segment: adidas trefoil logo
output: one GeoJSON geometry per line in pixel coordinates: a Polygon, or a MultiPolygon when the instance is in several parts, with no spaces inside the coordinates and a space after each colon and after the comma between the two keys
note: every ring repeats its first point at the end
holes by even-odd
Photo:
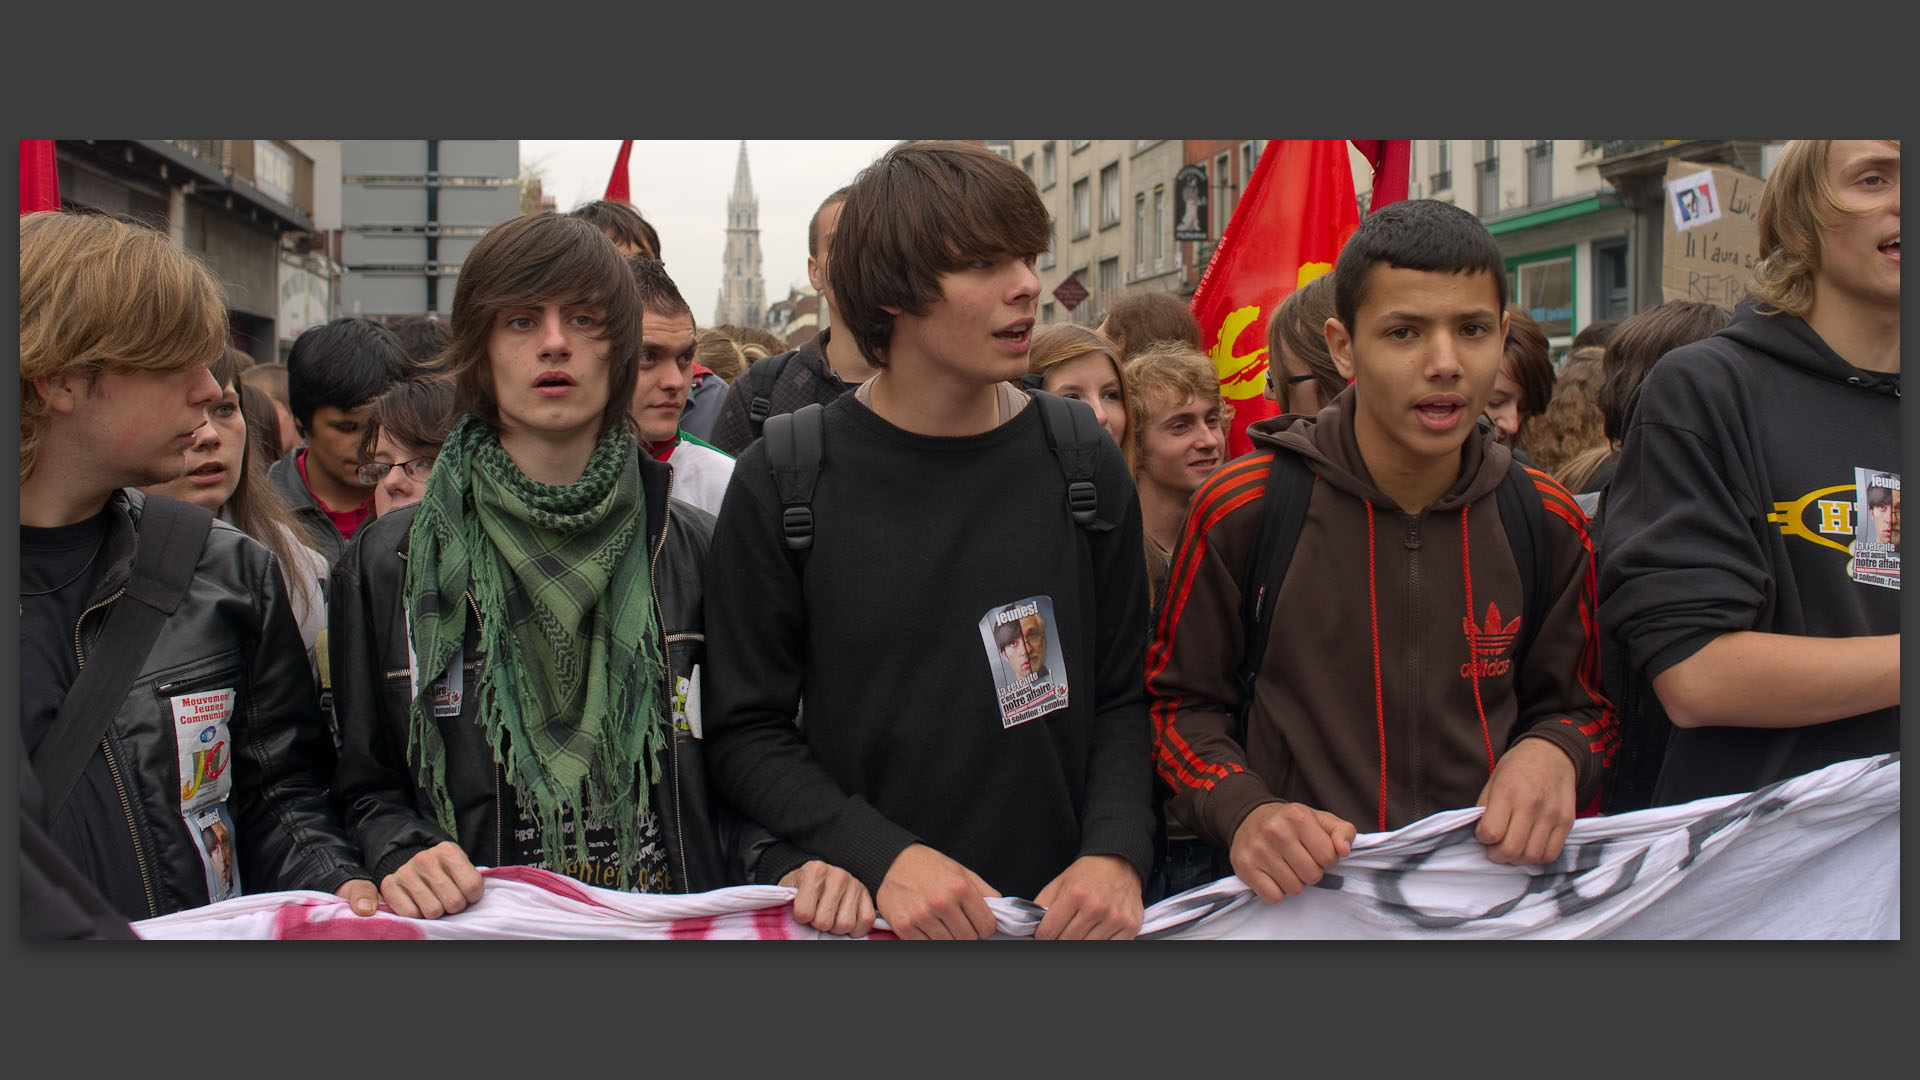
{"type": "Polygon", "coordinates": [[[1510,623],[1502,624],[1497,604],[1489,603],[1485,627],[1477,627],[1471,617],[1462,617],[1463,630],[1469,647],[1471,660],[1460,667],[1461,678],[1504,676],[1510,671],[1512,661],[1504,656],[1511,649],[1521,623],[1521,617],[1514,617],[1510,623]]]}

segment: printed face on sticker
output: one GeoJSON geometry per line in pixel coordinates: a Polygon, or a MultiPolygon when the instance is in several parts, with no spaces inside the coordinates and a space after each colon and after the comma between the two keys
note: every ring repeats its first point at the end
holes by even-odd
{"type": "Polygon", "coordinates": [[[1028,641],[1020,622],[1009,622],[995,628],[994,637],[1002,658],[1008,665],[1016,680],[1025,680],[1033,674],[1035,667],[1029,650],[1028,641]]]}

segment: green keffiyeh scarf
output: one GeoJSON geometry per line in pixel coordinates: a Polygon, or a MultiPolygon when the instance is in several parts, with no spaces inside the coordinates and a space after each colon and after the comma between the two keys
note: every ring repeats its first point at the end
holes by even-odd
{"type": "Polygon", "coordinates": [[[472,597],[483,615],[478,642],[487,660],[477,695],[478,723],[526,812],[538,822],[547,865],[558,871],[567,859],[561,824],[568,811],[575,815],[575,857],[585,860],[585,829],[611,826],[617,837],[622,888],[639,862],[637,808],[647,807],[669,726],[660,689],[665,677],[663,649],[653,610],[635,437],[618,425],[601,436],[580,479],[562,488],[527,479],[486,426],[468,415],[455,424],[439,454],[411,532],[405,592],[420,686],[410,706],[408,754],[432,799],[441,829],[457,837],[445,776],[445,746],[432,711],[431,687],[463,643],[472,597]]]}

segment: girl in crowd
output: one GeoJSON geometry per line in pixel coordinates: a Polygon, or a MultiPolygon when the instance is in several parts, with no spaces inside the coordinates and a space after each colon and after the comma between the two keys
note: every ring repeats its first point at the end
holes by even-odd
{"type": "Polygon", "coordinates": [[[1084,400],[1092,409],[1098,422],[1114,438],[1131,468],[1135,461],[1135,450],[1127,435],[1131,403],[1117,347],[1095,330],[1078,324],[1050,324],[1034,327],[1029,355],[1030,369],[1025,384],[1060,397],[1084,400]]]}
{"type": "Polygon", "coordinates": [[[1544,410],[1552,397],[1555,378],[1547,336],[1524,310],[1508,305],[1510,319],[1503,360],[1484,414],[1494,423],[1499,441],[1514,449],[1516,457],[1528,464],[1532,463],[1527,436],[1528,422],[1544,410]]]}
{"type": "MultiPolygon", "coordinates": [[[[731,383],[743,372],[749,362],[740,344],[722,330],[715,328],[707,328],[696,331],[696,363],[703,365],[724,381],[731,383]]],[[[765,355],[763,349],[758,355],[765,355]]]]}
{"type": "Polygon", "coordinates": [[[1529,428],[1528,443],[1536,467],[1553,475],[1573,492],[1581,488],[1565,471],[1570,462],[1587,451],[1607,445],[1596,397],[1601,375],[1600,358],[1604,349],[1591,345],[1576,348],[1570,353],[1556,379],[1548,405],[1529,428]]]}
{"type": "Polygon", "coordinates": [[[1331,357],[1324,331],[1326,320],[1336,315],[1331,274],[1322,275],[1288,295],[1268,323],[1268,374],[1264,396],[1278,403],[1281,413],[1311,415],[1321,411],[1347,384],[1331,357]]]}
{"type": "Polygon", "coordinates": [[[438,375],[422,375],[399,380],[374,400],[367,428],[361,440],[359,476],[362,482],[375,485],[374,504],[376,517],[421,500],[434,463],[452,423],[453,386],[448,378],[438,375]]]}
{"type": "MultiPolygon", "coordinates": [[[[208,420],[195,433],[195,441],[186,452],[187,473],[176,480],[141,489],[150,494],[164,495],[201,505],[268,548],[279,567],[304,644],[311,654],[327,620],[322,584],[328,573],[325,557],[313,547],[267,479],[266,467],[273,459],[259,454],[249,438],[249,417],[243,412],[238,376],[248,359],[229,345],[211,367],[214,379],[222,388],[222,398],[208,409],[208,420]]],[[[267,399],[265,418],[272,418],[271,399],[267,399]]]]}
{"type": "Polygon", "coordinates": [[[1733,321],[1730,311],[1709,304],[1689,301],[1670,301],[1621,321],[1608,338],[1600,360],[1601,375],[1594,399],[1601,416],[1606,443],[1571,459],[1562,469],[1562,482],[1581,496],[1593,494],[1595,506],[1582,505],[1591,515],[1597,512],[1598,496],[1612,476],[1625,429],[1628,404],[1656,362],[1670,350],[1713,335],[1733,321]]]}

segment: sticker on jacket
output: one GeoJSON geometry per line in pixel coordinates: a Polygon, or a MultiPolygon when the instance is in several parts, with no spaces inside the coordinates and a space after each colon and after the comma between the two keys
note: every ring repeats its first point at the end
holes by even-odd
{"type": "Polygon", "coordinates": [[[1011,728],[1068,705],[1068,682],[1050,597],[1034,596],[990,610],[980,621],[979,626],[993,676],[1003,728],[1011,728]]]}
{"type": "Polygon", "coordinates": [[[689,676],[678,676],[676,680],[673,707],[673,722],[675,730],[688,731],[695,740],[703,737],[701,717],[700,665],[695,664],[689,676]]]}
{"type": "Polygon", "coordinates": [[[173,719],[181,784],[180,799],[183,815],[225,802],[231,787],[230,765],[231,757],[230,723],[234,709],[235,691],[230,687],[171,696],[168,700],[173,719]]]}
{"type": "MultiPolygon", "coordinates": [[[[443,673],[430,684],[432,715],[437,718],[457,718],[461,713],[464,689],[464,646],[456,649],[443,673]]],[[[403,613],[405,617],[405,635],[408,653],[408,668],[410,677],[409,700],[419,697],[421,676],[418,657],[412,642],[410,613],[403,613]]]]}
{"type": "Polygon", "coordinates": [[[186,814],[189,834],[193,837],[203,864],[209,902],[217,902],[238,896],[242,893],[234,842],[234,828],[226,803],[186,814]]]}
{"type": "Polygon", "coordinates": [[[1854,581],[1896,590],[1900,588],[1900,478],[1897,473],[1856,467],[1856,532],[1849,550],[1848,574],[1854,581]]]}

